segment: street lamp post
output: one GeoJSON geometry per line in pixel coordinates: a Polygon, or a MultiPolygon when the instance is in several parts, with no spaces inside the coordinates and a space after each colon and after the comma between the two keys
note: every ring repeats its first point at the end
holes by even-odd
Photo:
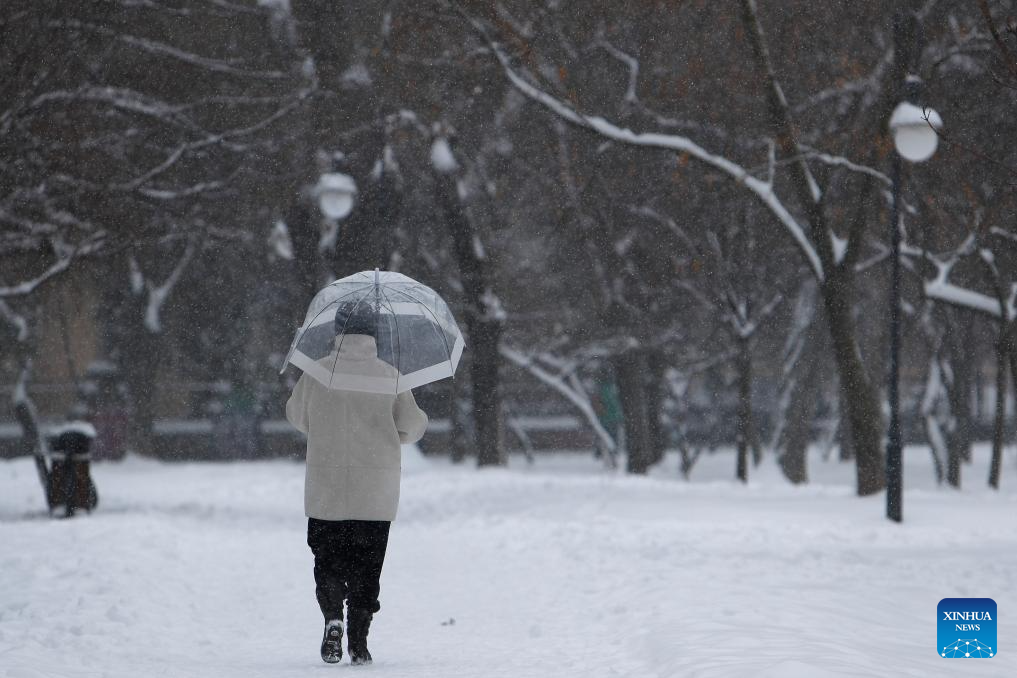
{"type": "Polygon", "coordinates": [[[895,153],[893,157],[892,180],[891,231],[892,257],[890,316],[890,362],[888,392],[890,415],[886,462],[887,488],[887,516],[891,521],[902,522],[902,439],[899,416],[899,363],[900,341],[900,244],[901,240],[898,208],[900,193],[901,157],[895,153]]]}
{"type": "MultiPolygon", "coordinates": [[[[938,144],[937,130],[942,127],[942,121],[938,113],[930,108],[921,108],[911,101],[918,98],[921,81],[917,76],[908,75],[905,82],[905,101],[898,105],[891,116],[889,123],[896,151],[893,155],[890,235],[892,251],[890,298],[890,359],[888,385],[888,397],[890,413],[886,460],[887,496],[886,514],[889,519],[898,522],[902,522],[902,438],[899,407],[899,381],[901,281],[900,249],[901,241],[900,205],[902,158],[914,163],[923,162],[934,154],[938,144]]],[[[918,41],[916,17],[897,14],[894,23],[897,56],[906,58],[905,69],[909,69],[918,41]]]]}

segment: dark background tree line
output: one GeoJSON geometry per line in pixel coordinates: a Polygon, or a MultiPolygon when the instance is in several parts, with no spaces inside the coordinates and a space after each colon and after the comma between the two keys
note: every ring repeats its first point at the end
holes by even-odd
{"type": "MultiPolygon", "coordinates": [[[[907,74],[893,43],[893,11],[913,12],[926,36],[912,63],[948,127],[935,159],[906,169],[905,381],[912,418],[920,421],[944,479],[957,486],[977,432],[976,391],[981,374],[994,374],[997,397],[1017,381],[1013,160],[1001,140],[1013,135],[1014,48],[1009,2],[792,2],[765,8],[750,0],[635,4],[544,2],[369,2],[357,7],[321,0],[258,3],[223,0],[109,0],[95,3],[9,2],[0,11],[0,60],[4,74],[0,134],[0,308],[6,382],[30,383],[32,359],[41,360],[32,334],[53,308],[45,291],[78,274],[99,288],[100,353],[118,365],[132,405],[132,445],[150,448],[160,375],[273,383],[278,360],[313,291],[333,278],[379,266],[422,278],[455,303],[469,348],[449,406],[453,449],[494,465],[505,462],[504,378],[541,378],[589,421],[600,381],[618,384],[629,472],[645,473],[695,418],[712,418],[737,449],[735,474],[747,480],[751,459],[773,449],[791,482],[808,481],[806,454],[821,415],[835,423],[824,437],[857,465],[860,495],[883,487],[883,386],[885,373],[891,140],[885,127],[907,74]],[[323,218],[312,189],[324,171],[348,172],[359,188],[354,210],[338,223],[323,218]],[[707,410],[690,411],[690,380],[707,393],[707,410]],[[759,398],[760,374],[776,385],[771,398],[759,398]]],[[[998,465],[1006,431],[999,397],[993,455],[998,465]]]]}

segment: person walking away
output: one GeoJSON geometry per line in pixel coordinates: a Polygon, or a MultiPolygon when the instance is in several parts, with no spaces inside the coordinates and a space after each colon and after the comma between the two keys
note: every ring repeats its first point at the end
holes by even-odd
{"type": "MultiPolygon", "coordinates": [[[[325,621],[320,657],[329,664],[342,659],[343,603],[347,606],[346,627],[349,657],[353,665],[372,663],[366,642],[373,615],[379,611],[380,576],[384,561],[391,522],[397,514],[401,471],[401,445],[420,440],[429,421],[409,390],[396,395],[329,388],[303,373],[285,406],[288,421],[307,436],[307,456],[305,478],[305,513],[308,518],[307,542],[313,554],[317,600],[325,621]]],[[[348,304],[340,307],[335,316],[335,349],[319,363],[340,374],[352,388],[361,379],[368,384],[372,378],[394,376],[394,368],[377,357],[377,317],[348,304]]]]}
{"type": "Polygon", "coordinates": [[[222,440],[218,446],[218,455],[229,455],[241,459],[252,459],[258,457],[261,451],[260,438],[259,405],[256,391],[248,375],[243,375],[239,380],[230,384],[222,404],[222,413],[219,427],[222,440]]]}
{"type": "MultiPolygon", "coordinates": [[[[601,425],[614,441],[617,450],[623,446],[621,438],[623,415],[621,402],[617,387],[612,375],[605,371],[596,379],[596,391],[594,395],[594,411],[601,425]]],[[[607,450],[602,450],[602,446],[599,442],[595,452],[595,457],[600,458],[607,450]]],[[[617,452],[609,455],[609,461],[612,468],[616,465],[617,452]]]]}

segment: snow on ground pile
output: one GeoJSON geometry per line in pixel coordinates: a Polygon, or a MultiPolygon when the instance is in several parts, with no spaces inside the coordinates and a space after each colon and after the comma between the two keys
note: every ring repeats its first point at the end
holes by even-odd
{"type": "MultiPolygon", "coordinates": [[[[650,479],[606,474],[585,456],[541,457],[535,465],[483,472],[408,456],[400,517],[393,528],[382,585],[382,608],[370,635],[376,665],[357,670],[376,675],[416,677],[633,676],[820,678],[831,676],[1017,676],[1017,537],[1014,459],[1008,458],[1000,495],[982,489],[987,451],[979,448],[975,466],[965,468],[969,488],[959,493],[934,488],[925,452],[909,451],[903,527],[882,520],[882,497],[853,497],[851,466],[813,461],[814,486],[793,489],[767,464],[747,488],[731,482],[733,456],[721,453],[701,460],[691,484],[678,480],[673,458],[650,479]],[[942,597],[993,597],[999,605],[999,656],[962,664],[936,656],[936,605],[942,597]]],[[[171,465],[136,459],[94,467],[102,509],[87,518],[56,522],[45,518],[31,459],[0,463],[0,675],[5,678],[123,676],[286,678],[347,669],[325,666],[317,656],[322,624],[316,607],[302,511],[302,465],[288,462],[171,465]]]]}

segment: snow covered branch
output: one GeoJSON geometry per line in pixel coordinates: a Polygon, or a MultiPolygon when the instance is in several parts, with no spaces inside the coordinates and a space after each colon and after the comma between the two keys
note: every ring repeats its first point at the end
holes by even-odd
{"type": "Polygon", "coordinates": [[[993,39],[997,46],[1001,56],[1002,61],[1013,77],[1017,78],[1017,54],[1000,33],[992,16],[987,0],[977,0],[979,7],[984,19],[990,30],[993,39]]]}
{"type": "Polygon", "coordinates": [[[998,227],[990,227],[990,233],[995,236],[1008,240],[1017,245],[1017,233],[1009,231],[1006,231],[998,227]]]}
{"type": "Polygon", "coordinates": [[[224,60],[208,57],[184,50],[164,42],[122,33],[99,25],[71,19],[64,19],[49,23],[49,28],[92,32],[116,40],[145,52],[211,71],[239,77],[281,80],[290,76],[282,71],[259,71],[242,68],[243,64],[235,60],[224,60]]]}
{"type": "Polygon", "coordinates": [[[38,3],[24,4],[24,32],[8,32],[0,43],[1,61],[40,66],[12,69],[6,97],[0,104],[0,176],[8,189],[0,192],[0,246],[4,254],[51,248],[56,253],[47,270],[24,282],[0,281],[3,296],[28,294],[70,265],[55,245],[57,236],[72,243],[106,228],[111,247],[130,247],[176,229],[182,218],[196,224],[206,212],[226,209],[211,198],[252,190],[267,174],[251,157],[278,159],[275,155],[294,133],[279,133],[280,124],[317,92],[313,79],[299,73],[300,57],[293,49],[268,50],[256,40],[266,38],[268,10],[253,3],[206,0],[181,4],[149,0],[118,0],[106,3],[87,3],[59,9],[38,3]],[[50,68],[47,53],[79,54],[81,58],[61,61],[59,74],[50,68]],[[230,23],[217,21],[207,36],[201,32],[210,16],[235,19],[230,23]],[[154,33],[162,21],[172,21],[180,31],[154,33]],[[149,75],[158,69],[161,76],[153,81],[149,75]]]}
{"type": "Polygon", "coordinates": [[[158,334],[162,332],[161,317],[162,308],[180,279],[184,271],[193,258],[198,248],[194,238],[190,238],[188,242],[185,251],[163,283],[159,285],[155,285],[148,281],[134,257],[130,257],[131,287],[133,292],[137,295],[147,290],[148,294],[145,308],[144,323],[145,328],[152,334],[158,334]]]}
{"type": "MultiPolygon", "coordinates": [[[[933,263],[937,270],[936,278],[924,283],[924,289],[926,296],[952,305],[977,311],[1007,322],[1017,319],[1017,284],[1013,284],[1007,299],[1003,290],[996,296],[992,296],[956,285],[950,282],[949,278],[955,265],[964,257],[975,253],[977,242],[972,233],[956,251],[944,258],[938,258],[932,255],[926,254],[926,258],[933,263]]],[[[998,280],[998,274],[991,259],[982,254],[982,258],[998,280]]]]}
{"type": "MultiPolygon", "coordinates": [[[[755,0],[743,0],[743,8],[747,15],[750,28],[750,38],[766,77],[773,121],[780,133],[782,149],[788,157],[800,156],[797,137],[791,117],[790,107],[774,69],[758,12],[755,0]]],[[[818,204],[822,198],[822,193],[805,159],[801,157],[796,165],[808,189],[812,202],[818,204]]]]}
{"type": "Polygon", "coordinates": [[[16,341],[23,342],[27,341],[29,334],[28,323],[24,317],[14,312],[8,304],[0,297],[0,318],[2,318],[11,326],[16,330],[16,341]]]}
{"type": "Polygon", "coordinates": [[[596,44],[600,46],[616,59],[625,65],[629,71],[628,84],[625,95],[624,100],[629,103],[636,103],[638,100],[637,87],[639,72],[639,61],[635,58],[616,47],[606,39],[602,37],[596,44]]]}
{"type": "Polygon", "coordinates": [[[555,390],[566,398],[582,413],[609,454],[613,454],[617,448],[614,440],[601,424],[593,408],[590,398],[580,388],[578,381],[559,374],[555,374],[538,364],[537,359],[526,355],[521,352],[502,343],[499,347],[499,353],[510,362],[527,371],[537,379],[555,390]]]}
{"type": "Polygon", "coordinates": [[[616,46],[603,35],[599,35],[593,45],[604,50],[614,58],[624,65],[628,71],[628,81],[624,101],[628,106],[632,107],[662,128],[694,130],[708,133],[717,139],[726,141],[730,138],[726,131],[715,126],[699,121],[679,118],[672,115],[664,115],[650,108],[638,95],[638,82],[640,67],[639,60],[616,46]]]}
{"type": "Polygon", "coordinates": [[[766,305],[755,314],[751,316],[746,312],[744,303],[740,306],[739,321],[737,331],[742,338],[748,338],[754,335],[759,328],[776,310],[784,302],[784,296],[777,292],[766,305]]]}
{"type": "Polygon", "coordinates": [[[459,165],[454,156],[447,139],[442,136],[438,136],[432,144],[431,157],[431,163],[435,170],[441,174],[453,174],[459,170],[459,165]]]}
{"type": "MultiPolygon", "coordinates": [[[[740,294],[728,275],[727,266],[720,280],[712,280],[707,289],[717,295],[712,298],[707,296],[700,287],[687,280],[676,281],[677,286],[687,292],[698,303],[710,312],[717,314],[727,322],[735,334],[742,339],[747,339],[754,335],[760,326],[780,305],[784,300],[783,294],[778,293],[773,295],[757,314],[749,314],[750,303],[746,295],[740,294]],[[722,293],[717,287],[725,288],[722,293]]],[[[693,252],[701,253],[698,244],[672,219],[649,206],[629,206],[628,212],[632,214],[650,219],[664,225],[674,234],[693,252]]],[[[713,248],[715,257],[721,262],[726,258],[715,233],[711,231],[706,234],[713,248]]]]}
{"type": "Polygon", "coordinates": [[[874,178],[886,186],[892,186],[892,180],[886,174],[875,169],[855,162],[845,157],[832,155],[814,150],[802,145],[801,147],[805,152],[802,157],[815,160],[831,166],[846,168],[852,172],[863,174],[874,178]]]}
{"type": "MultiPolygon", "coordinates": [[[[746,168],[724,156],[712,153],[685,136],[650,132],[635,132],[617,125],[602,117],[587,115],[579,112],[569,104],[533,85],[516,72],[511,65],[509,58],[497,43],[487,39],[505,74],[513,86],[526,96],[568,122],[592,131],[606,138],[621,143],[683,153],[719,170],[736,182],[743,185],[763,203],[786,229],[806,258],[814,274],[821,281],[824,277],[824,268],[814,246],[810,241],[803,227],[777,195],[772,184],[754,176],[746,168]]],[[[487,38],[486,30],[474,20],[473,25],[487,38]]]]}
{"type": "Polygon", "coordinates": [[[698,248],[687,232],[671,218],[662,214],[657,210],[647,205],[640,206],[629,206],[628,211],[631,214],[651,219],[665,226],[677,237],[693,250],[698,248]]]}
{"type": "Polygon", "coordinates": [[[21,297],[29,295],[46,282],[67,270],[77,258],[98,252],[106,243],[106,232],[99,232],[92,235],[83,242],[72,248],[67,248],[58,241],[54,241],[49,244],[59,254],[58,259],[45,270],[32,278],[12,285],[0,286],[0,298],[21,297]]]}

